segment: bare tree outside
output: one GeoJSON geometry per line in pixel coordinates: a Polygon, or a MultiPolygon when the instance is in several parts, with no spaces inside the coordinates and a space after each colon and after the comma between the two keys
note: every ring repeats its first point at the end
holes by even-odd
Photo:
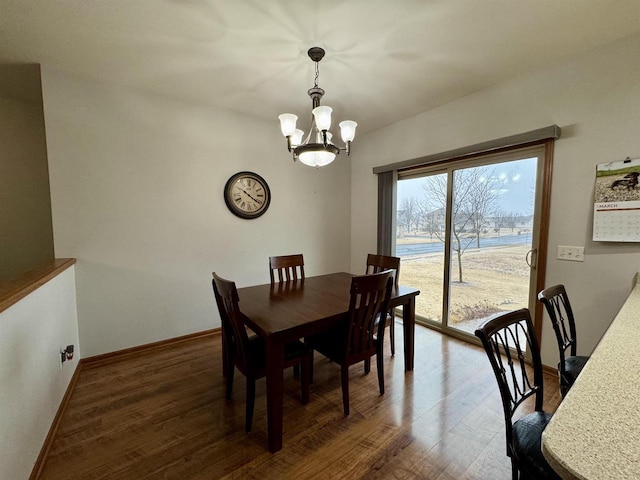
{"type": "Polygon", "coordinates": [[[434,168],[423,176],[408,178],[399,178],[397,194],[397,237],[395,254],[404,259],[403,280],[427,293],[423,299],[417,299],[416,312],[429,321],[471,333],[480,321],[495,313],[528,305],[530,269],[525,260],[527,252],[531,249],[534,215],[537,157],[456,168],[434,168]],[[448,218],[452,221],[448,229],[446,223],[448,218]],[[445,257],[451,259],[445,265],[445,257]]]}
{"type": "Polygon", "coordinates": [[[419,217],[420,219],[419,210],[419,201],[414,197],[410,197],[404,199],[398,212],[398,217],[404,222],[407,227],[407,230],[410,234],[412,225],[413,225],[415,233],[418,231],[419,225],[419,217]]]}
{"type": "Polygon", "coordinates": [[[494,232],[500,237],[501,228],[506,227],[508,215],[508,213],[501,209],[496,209],[493,216],[494,228],[494,232]]]}
{"type": "Polygon", "coordinates": [[[506,216],[506,227],[511,229],[512,233],[513,232],[519,222],[522,215],[520,213],[516,212],[509,212],[506,216]]]}
{"type": "Polygon", "coordinates": [[[476,237],[476,246],[480,249],[480,236],[486,225],[487,220],[495,213],[498,193],[499,180],[495,175],[493,169],[490,170],[485,167],[464,170],[456,172],[454,178],[457,187],[460,182],[470,182],[470,193],[468,197],[468,210],[471,216],[476,237]]]}
{"type": "MultiPolygon", "coordinates": [[[[454,194],[452,209],[452,249],[456,256],[458,271],[458,282],[463,284],[463,267],[462,258],[466,250],[475,240],[478,248],[480,248],[480,237],[488,219],[495,212],[495,204],[498,194],[496,187],[497,181],[490,169],[481,167],[456,171],[454,175],[454,194]]],[[[431,211],[445,211],[447,196],[447,177],[443,175],[433,175],[425,178],[425,182],[423,186],[425,197],[424,205],[429,206],[431,211]]],[[[440,240],[444,242],[445,230],[430,229],[429,233],[434,235],[440,240]]]]}

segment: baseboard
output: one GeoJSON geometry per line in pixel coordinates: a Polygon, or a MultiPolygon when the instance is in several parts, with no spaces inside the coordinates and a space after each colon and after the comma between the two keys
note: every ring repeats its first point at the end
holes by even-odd
{"type": "Polygon", "coordinates": [[[177,344],[192,340],[198,338],[221,334],[221,328],[215,328],[177,337],[163,340],[116,351],[89,357],[82,359],[83,368],[94,368],[109,363],[119,361],[144,352],[177,344]]]}
{"type": "Polygon", "coordinates": [[[66,409],[77,380],[82,369],[82,362],[81,359],[78,363],[66,390],[44,442],[33,468],[29,480],[35,480],[39,479],[41,473],[46,459],[51,448],[57,429],[66,409]]]}
{"type": "Polygon", "coordinates": [[[81,370],[96,367],[131,357],[132,356],[152,350],[166,347],[202,337],[212,336],[221,334],[221,327],[207,330],[169,339],[142,345],[82,359],[80,359],[72,377],[67,387],[66,391],[32,470],[29,480],[38,480],[41,474],[46,459],[50,450],[59,425],[74,389],[81,370]]]}
{"type": "Polygon", "coordinates": [[[558,375],[558,371],[556,367],[554,367],[546,365],[543,364],[542,367],[543,373],[547,373],[557,377],[558,375]]]}

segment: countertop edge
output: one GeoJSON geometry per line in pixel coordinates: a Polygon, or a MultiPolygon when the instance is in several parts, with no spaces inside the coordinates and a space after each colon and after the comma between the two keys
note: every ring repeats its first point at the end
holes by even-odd
{"type": "Polygon", "coordinates": [[[53,259],[31,270],[8,282],[0,283],[0,313],[7,309],[76,263],[76,258],[60,258],[58,259],[53,259]]]}
{"type": "Polygon", "coordinates": [[[634,355],[625,355],[627,347],[635,351],[640,332],[637,321],[640,310],[640,271],[634,277],[630,293],[591,354],[589,360],[556,411],[542,434],[541,443],[542,454],[552,468],[563,480],[612,479],[639,478],[640,468],[634,458],[640,439],[635,433],[640,422],[640,413],[637,409],[637,397],[625,395],[628,390],[637,391],[640,387],[640,375],[627,375],[635,371],[634,355]]]}
{"type": "Polygon", "coordinates": [[[571,480],[579,478],[576,473],[567,468],[549,449],[544,440],[545,438],[545,431],[543,431],[542,436],[541,448],[543,456],[547,462],[552,468],[562,479],[566,479],[571,480]]]}

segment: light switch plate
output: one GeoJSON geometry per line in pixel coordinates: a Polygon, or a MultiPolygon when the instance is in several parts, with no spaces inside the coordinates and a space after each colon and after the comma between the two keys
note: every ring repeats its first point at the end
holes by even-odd
{"type": "Polygon", "coordinates": [[[557,245],[557,259],[571,261],[584,262],[584,247],[580,246],[567,246],[557,245]]]}

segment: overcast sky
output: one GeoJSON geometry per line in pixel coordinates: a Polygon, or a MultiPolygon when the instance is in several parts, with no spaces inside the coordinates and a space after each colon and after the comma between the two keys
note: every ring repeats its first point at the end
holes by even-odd
{"type": "MultiPolygon", "coordinates": [[[[496,164],[491,169],[501,185],[497,201],[498,208],[506,212],[513,212],[528,215],[533,213],[534,190],[536,175],[536,158],[527,159],[496,164]]],[[[402,180],[398,182],[398,209],[402,205],[403,199],[412,197],[422,200],[425,194],[423,187],[425,183],[424,177],[414,179],[402,180]]]]}

